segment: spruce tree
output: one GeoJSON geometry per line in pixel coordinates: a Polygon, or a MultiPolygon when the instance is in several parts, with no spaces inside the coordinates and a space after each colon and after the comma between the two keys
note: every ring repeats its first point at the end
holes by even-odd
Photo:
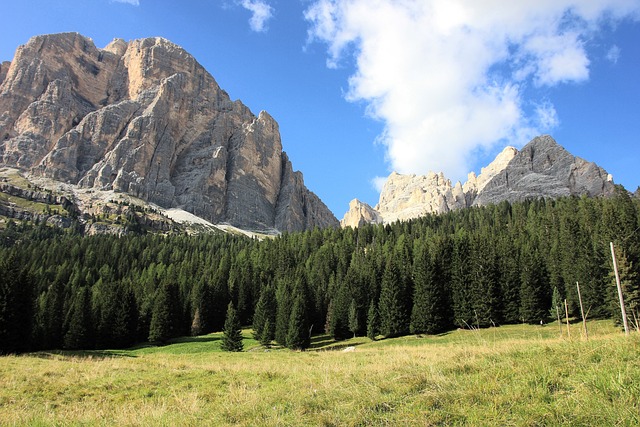
{"type": "Polygon", "coordinates": [[[11,257],[0,264],[0,354],[26,351],[30,349],[30,343],[33,314],[32,283],[20,270],[15,258],[11,257]]]}
{"type": "Polygon", "coordinates": [[[359,320],[359,316],[355,299],[352,299],[349,309],[349,329],[353,335],[355,339],[356,335],[360,328],[359,320]]]}
{"type": "Polygon", "coordinates": [[[380,321],[376,304],[373,299],[370,304],[369,309],[367,315],[367,337],[374,341],[380,332],[380,321]]]}
{"type": "Polygon", "coordinates": [[[451,286],[452,290],[452,305],[455,324],[461,328],[469,328],[474,322],[474,316],[470,292],[471,276],[471,270],[469,265],[470,255],[470,244],[469,237],[464,233],[456,236],[454,249],[452,259],[451,286]]]}
{"type": "Polygon", "coordinates": [[[176,324],[179,320],[179,312],[177,290],[176,286],[172,284],[166,284],[158,290],[153,306],[149,330],[148,341],[156,343],[164,343],[170,339],[178,336],[178,329],[176,324]]]}
{"type": "Polygon", "coordinates": [[[402,335],[407,333],[409,329],[409,315],[406,310],[405,298],[401,274],[394,256],[390,256],[387,261],[383,275],[381,289],[379,305],[379,311],[381,323],[381,333],[388,338],[402,335]]]}
{"type": "Polygon", "coordinates": [[[520,316],[523,321],[532,324],[536,324],[547,319],[549,302],[547,296],[545,285],[547,283],[546,272],[540,256],[537,250],[530,247],[523,248],[522,263],[520,301],[520,316]]]}
{"type": "Polygon", "coordinates": [[[269,346],[275,338],[276,301],[272,286],[267,286],[262,292],[258,301],[253,318],[253,337],[265,346],[269,346]]]}
{"type": "Polygon", "coordinates": [[[310,346],[310,339],[306,316],[306,304],[303,293],[297,293],[291,312],[289,325],[287,333],[286,346],[291,349],[298,350],[304,350],[310,346]]]}
{"type": "Polygon", "coordinates": [[[236,311],[232,303],[230,302],[227,308],[227,310],[221,346],[222,350],[233,352],[239,352],[243,350],[242,332],[240,322],[236,311]]]}
{"type": "Polygon", "coordinates": [[[552,294],[551,306],[549,312],[550,317],[557,319],[563,317],[560,315],[561,307],[563,303],[562,299],[557,287],[554,286],[552,294]]]}
{"type": "Polygon", "coordinates": [[[64,336],[64,348],[76,350],[79,349],[89,349],[93,347],[93,323],[91,313],[91,296],[89,287],[83,287],[76,292],[73,298],[66,320],[66,332],[64,336]]]}
{"type": "Polygon", "coordinates": [[[293,304],[293,292],[292,287],[287,280],[278,280],[276,291],[276,303],[277,305],[275,325],[275,339],[280,345],[285,346],[287,345],[287,335],[290,322],[292,306],[293,304]]]}
{"type": "Polygon", "coordinates": [[[414,290],[413,307],[411,317],[410,331],[415,334],[422,333],[434,334],[444,331],[448,326],[447,312],[448,308],[448,304],[444,282],[435,278],[435,274],[434,261],[431,256],[425,242],[420,242],[417,247],[416,256],[414,260],[414,290]]]}

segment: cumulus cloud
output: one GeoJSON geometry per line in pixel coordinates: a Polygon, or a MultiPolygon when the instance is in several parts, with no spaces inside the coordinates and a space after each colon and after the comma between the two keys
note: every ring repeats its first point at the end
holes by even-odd
{"type": "Polygon", "coordinates": [[[354,57],[356,66],[349,80],[348,101],[366,101],[369,115],[385,122],[385,132],[380,138],[385,147],[390,168],[402,173],[425,173],[429,170],[442,171],[454,180],[464,177],[471,167],[473,154],[503,144],[521,145],[537,134],[550,131],[560,123],[552,102],[526,99],[527,88],[542,88],[570,82],[588,81],[590,64],[586,43],[603,24],[633,15],[640,16],[640,4],[635,0],[527,0],[508,2],[496,0],[315,0],[305,12],[310,40],[327,44],[329,67],[339,67],[345,57],[354,57]]]}
{"type": "Polygon", "coordinates": [[[268,30],[267,23],[273,16],[273,9],[265,0],[242,0],[237,3],[247,10],[250,11],[252,15],[249,21],[251,29],[256,32],[264,32],[268,30]]]}
{"type": "Polygon", "coordinates": [[[130,4],[135,6],[139,6],[139,0],[111,0],[111,2],[116,2],[130,4]]]}

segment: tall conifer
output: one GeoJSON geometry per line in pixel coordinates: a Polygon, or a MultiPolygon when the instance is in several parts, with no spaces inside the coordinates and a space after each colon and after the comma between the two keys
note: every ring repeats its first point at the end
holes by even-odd
{"type": "Polygon", "coordinates": [[[243,350],[242,332],[239,318],[232,302],[228,304],[221,346],[222,350],[233,352],[239,352],[243,350]]]}

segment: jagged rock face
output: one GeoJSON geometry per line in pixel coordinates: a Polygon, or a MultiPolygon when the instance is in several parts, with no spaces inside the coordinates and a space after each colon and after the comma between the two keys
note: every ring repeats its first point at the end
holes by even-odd
{"type": "Polygon", "coordinates": [[[463,186],[464,192],[472,194],[474,199],[479,192],[483,190],[487,183],[506,168],[513,158],[517,155],[518,151],[515,147],[508,146],[486,167],[482,167],[480,175],[476,176],[474,172],[469,172],[467,181],[463,186]]]}
{"type": "Polygon", "coordinates": [[[450,181],[441,174],[430,172],[427,176],[391,174],[384,185],[378,205],[373,209],[367,204],[351,202],[350,208],[342,222],[342,226],[358,226],[364,223],[389,223],[399,220],[406,220],[430,213],[442,213],[466,207],[496,204],[505,201],[513,202],[542,197],[554,198],[573,195],[604,196],[612,194],[615,188],[611,176],[595,164],[573,156],[547,135],[535,138],[519,152],[513,147],[506,147],[489,166],[482,168],[480,175],[471,172],[465,184],[452,186],[450,181]]]}
{"type": "Polygon", "coordinates": [[[342,227],[351,227],[355,228],[368,223],[381,223],[382,219],[381,215],[367,203],[362,202],[357,199],[353,199],[349,205],[349,210],[341,221],[340,223],[342,227]]]}
{"type": "Polygon", "coordinates": [[[458,182],[454,187],[449,180],[442,173],[436,174],[431,172],[425,176],[392,174],[388,178],[381,193],[379,203],[375,208],[387,223],[399,220],[405,220],[433,212],[438,213],[443,213],[466,206],[465,196],[462,187],[458,182]]]}
{"type": "MultiPolygon", "coordinates": [[[[19,48],[0,85],[0,162],[36,174],[84,187],[125,192],[167,208],[179,207],[214,223],[226,222],[241,228],[255,229],[302,230],[314,227],[336,226],[338,222],[325,205],[305,187],[301,174],[293,172],[291,164],[283,152],[278,125],[268,113],[262,111],[257,118],[240,101],[232,102],[207,71],[186,51],[163,38],[150,38],[126,42],[116,39],[103,49],[96,48],[92,41],[78,34],[67,33],[35,37],[19,48]]],[[[6,72],[3,63],[0,76],[6,72]]]]}
{"type": "Polygon", "coordinates": [[[490,180],[478,194],[473,202],[473,206],[478,206],[498,203],[504,200],[512,202],[541,197],[555,198],[573,195],[585,195],[592,197],[613,194],[614,186],[611,176],[606,171],[595,164],[572,155],[556,142],[552,137],[545,135],[536,138],[524,147],[508,164],[504,169],[490,180]]]}
{"type": "Polygon", "coordinates": [[[8,72],[8,70],[11,64],[9,61],[5,61],[5,62],[0,63],[0,85],[3,82],[8,72]]]}

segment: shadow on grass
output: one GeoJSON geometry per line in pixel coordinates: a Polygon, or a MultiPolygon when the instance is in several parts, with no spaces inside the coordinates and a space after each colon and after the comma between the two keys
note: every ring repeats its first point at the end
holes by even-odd
{"type": "Polygon", "coordinates": [[[360,345],[367,343],[365,342],[355,342],[351,339],[347,339],[343,341],[337,341],[333,339],[330,335],[324,334],[323,335],[319,335],[311,337],[311,342],[308,351],[339,351],[344,349],[348,347],[356,347],[360,345]]]}
{"type": "Polygon", "coordinates": [[[330,335],[322,334],[324,335],[320,335],[312,336],[310,343],[309,349],[318,349],[334,343],[336,342],[330,335]]]}
{"type": "Polygon", "coordinates": [[[217,336],[206,335],[204,336],[195,336],[191,337],[189,336],[176,338],[168,341],[166,345],[182,343],[205,343],[219,341],[221,340],[221,336],[217,335],[217,336]]]}
{"type": "Polygon", "coordinates": [[[71,360],[74,359],[98,360],[118,358],[135,358],[137,356],[125,350],[67,350],[56,350],[54,351],[43,351],[35,353],[31,353],[30,355],[38,358],[45,359],[71,360]]]}

